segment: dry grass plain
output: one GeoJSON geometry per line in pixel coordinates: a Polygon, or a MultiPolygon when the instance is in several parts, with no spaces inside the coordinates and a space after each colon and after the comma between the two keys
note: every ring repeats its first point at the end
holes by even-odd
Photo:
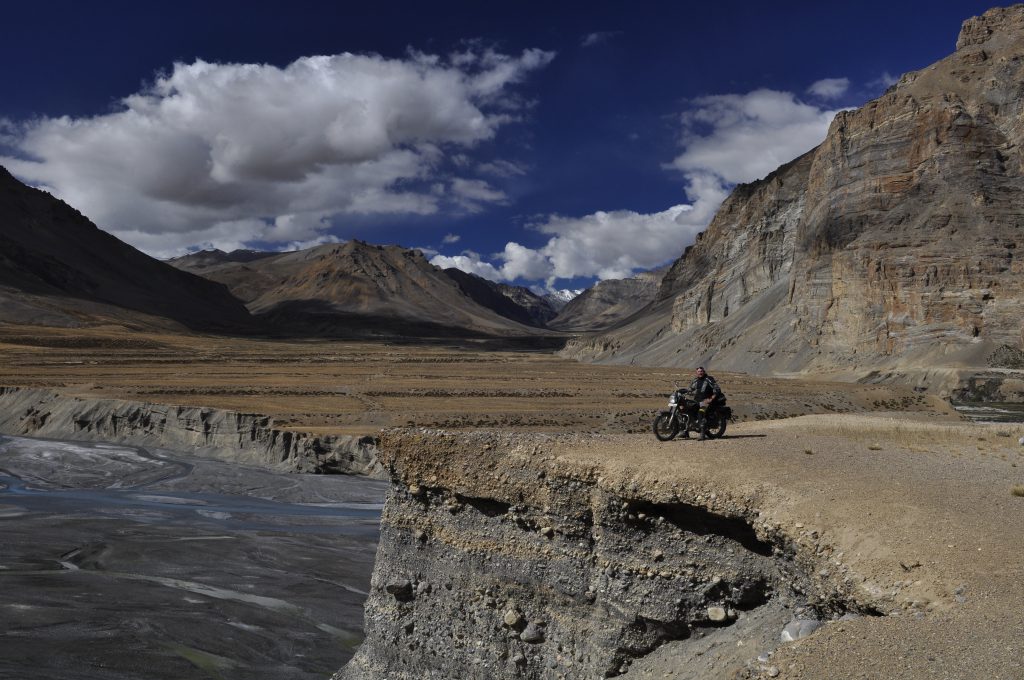
{"type": "MultiPolygon", "coordinates": [[[[688,383],[691,374],[675,369],[587,365],[560,358],[549,350],[516,349],[481,340],[410,344],[310,340],[296,341],[135,332],[127,333],[123,327],[67,329],[0,325],[0,385],[56,388],[67,394],[229,409],[272,416],[279,427],[325,434],[370,434],[384,427],[411,425],[458,429],[495,428],[525,431],[644,432],[676,383],[688,383]]],[[[818,413],[903,412],[916,418],[941,419],[958,418],[944,401],[903,388],[768,378],[717,371],[709,367],[727,393],[739,421],[766,420],[818,413]]]]}

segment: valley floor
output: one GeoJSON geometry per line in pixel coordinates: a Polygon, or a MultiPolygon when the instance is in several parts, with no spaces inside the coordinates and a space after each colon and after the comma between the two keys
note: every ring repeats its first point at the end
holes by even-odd
{"type": "MultiPolygon", "coordinates": [[[[1020,529],[1024,518],[1024,448],[1018,444],[1023,426],[966,424],[945,400],[905,388],[770,378],[720,372],[710,365],[738,415],[725,440],[656,442],[648,428],[676,383],[688,383],[688,370],[578,364],[547,352],[510,349],[473,341],[399,344],[245,339],[192,335],[129,333],[122,328],[74,330],[0,325],[0,385],[51,388],[63,394],[226,409],[271,416],[276,427],[315,434],[375,434],[385,427],[417,426],[452,431],[493,431],[528,438],[534,433],[572,433],[550,453],[559,465],[601,469],[605,484],[640,488],[647,497],[685,488],[691,501],[711,506],[725,498],[737,499],[821,560],[821,570],[860,589],[869,605],[889,615],[828,624],[813,636],[775,650],[765,663],[749,665],[758,654],[738,654],[707,642],[706,658],[745,659],[741,671],[753,676],[864,678],[1016,678],[1024,664],[1019,632],[1024,624],[1020,529]]],[[[694,651],[674,641],[632,665],[629,677],[685,677],[674,670],[694,651]]]]}
{"type": "MultiPolygon", "coordinates": [[[[63,394],[226,409],[272,416],[276,427],[318,434],[372,434],[384,427],[413,425],[453,429],[497,428],[521,431],[647,432],[654,414],[663,407],[674,383],[689,384],[690,370],[588,365],[557,357],[549,351],[512,350],[487,341],[446,341],[401,344],[354,342],[261,340],[192,335],[129,333],[122,328],[69,329],[0,325],[0,385],[55,388],[63,394]]],[[[727,394],[738,420],[767,420],[814,413],[911,412],[921,417],[958,418],[945,401],[900,387],[778,379],[720,372],[709,366],[727,394]]]]}

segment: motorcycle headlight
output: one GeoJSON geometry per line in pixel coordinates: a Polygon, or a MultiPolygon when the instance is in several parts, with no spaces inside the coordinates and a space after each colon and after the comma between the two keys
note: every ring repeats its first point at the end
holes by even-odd
{"type": "Polygon", "coordinates": [[[670,407],[671,406],[675,406],[677,403],[675,397],[671,397],[668,403],[670,407]]]}

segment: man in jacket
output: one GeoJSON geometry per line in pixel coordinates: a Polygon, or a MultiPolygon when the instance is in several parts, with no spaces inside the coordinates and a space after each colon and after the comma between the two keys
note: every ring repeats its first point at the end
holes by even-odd
{"type": "Polygon", "coordinates": [[[696,368],[695,377],[689,388],[694,397],[700,404],[700,431],[699,440],[704,441],[707,437],[707,427],[704,415],[715,402],[722,399],[723,394],[715,379],[706,373],[703,366],[696,368]]]}

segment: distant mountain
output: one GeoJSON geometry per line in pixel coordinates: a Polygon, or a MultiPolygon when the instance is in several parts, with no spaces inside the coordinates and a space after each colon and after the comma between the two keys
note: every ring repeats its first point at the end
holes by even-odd
{"type": "Polygon", "coordinates": [[[46,192],[26,186],[0,167],[0,321],[70,326],[105,321],[158,324],[163,318],[197,330],[247,330],[254,324],[244,306],[223,286],[182,271],[146,255],[98,228],[79,212],[46,192]]]}
{"type": "Polygon", "coordinates": [[[693,247],[687,249],[666,274],[656,302],[625,324],[569,344],[567,356],[608,362],[690,366],[712,362],[720,368],[760,373],[826,372],[859,379],[952,387],[966,375],[983,375],[987,385],[1024,380],[1005,360],[1024,349],[1024,123],[1024,5],[991,10],[964,23],[953,54],[922,70],[905,74],[879,98],[836,116],[821,145],[753,183],[737,186],[693,247]]]}
{"type": "Polygon", "coordinates": [[[292,334],[319,334],[345,336],[382,335],[446,336],[473,335],[521,336],[543,334],[540,330],[503,315],[467,295],[453,278],[427,261],[420,251],[396,246],[380,246],[355,240],[340,244],[330,244],[296,252],[282,253],[239,261],[211,262],[223,258],[216,256],[178,258],[175,263],[224,284],[246,303],[251,312],[281,332],[292,334]]]}
{"type": "Polygon", "coordinates": [[[640,273],[633,277],[625,279],[612,279],[601,281],[570,300],[549,324],[551,328],[570,331],[595,331],[609,328],[631,316],[655,300],[662,279],[669,268],[665,267],[658,270],[640,273]]]}
{"type": "Polygon", "coordinates": [[[586,289],[565,289],[561,290],[550,291],[541,297],[554,309],[559,312],[571,301],[586,289]]]}
{"type": "Polygon", "coordinates": [[[496,283],[474,274],[465,272],[456,268],[449,268],[444,271],[459,287],[462,292],[477,303],[505,317],[523,324],[544,328],[549,320],[555,316],[556,312],[547,301],[526,288],[496,283]]]}
{"type": "Polygon", "coordinates": [[[197,274],[206,269],[227,263],[245,263],[280,254],[276,252],[261,251],[249,249],[238,249],[228,252],[217,249],[208,249],[199,251],[165,261],[177,268],[192,272],[197,274]]]}
{"type": "Polygon", "coordinates": [[[521,286],[514,286],[506,284],[497,284],[499,290],[517,305],[527,310],[535,325],[546,327],[552,318],[557,315],[558,309],[547,296],[539,296],[528,288],[521,286]]]}
{"type": "Polygon", "coordinates": [[[240,249],[228,253],[217,249],[200,251],[168,260],[167,263],[177,268],[226,285],[233,295],[247,305],[274,286],[273,274],[250,266],[251,263],[281,255],[283,253],[240,249]]]}

